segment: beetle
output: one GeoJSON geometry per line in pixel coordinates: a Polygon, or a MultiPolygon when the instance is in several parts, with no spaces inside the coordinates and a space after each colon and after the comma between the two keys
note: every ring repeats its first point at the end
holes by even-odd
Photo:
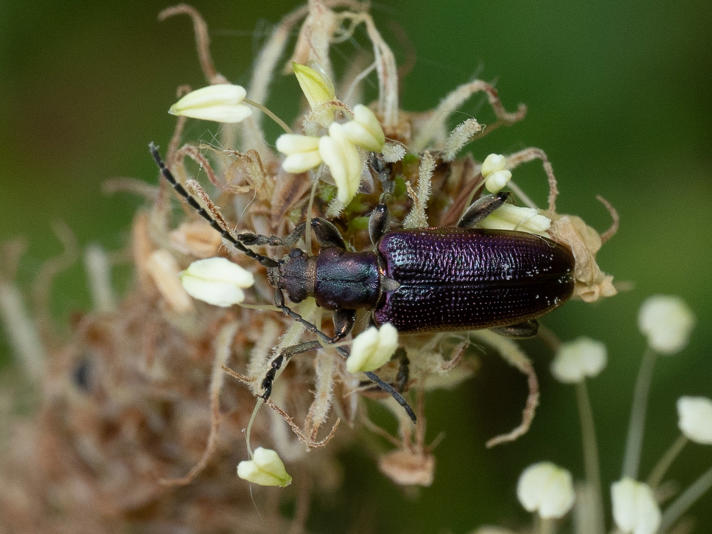
{"type": "MultiPolygon", "coordinates": [[[[268,280],[275,290],[275,303],[284,313],[303,324],[324,342],[335,343],[347,336],[353,327],[357,309],[371,310],[374,324],[392,323],[399,332],[424,332],[492,328],[504,336],[527,337],[537,334],[536,319],[558,307],[572,295],[574,259],[569,247],[539,235],[516,231],[478,229],[473,227],[507,201],[508,192],[481,197],[467,209],[455,227],[398,230],[388,231],[387,201],[392,191],[391,167],[376,155],[369,157],[370,170],[382,181],[384,192],[369,218],[369,233],[374,251],[350,252],[336,226],[322,218],[312,218],[309,223],[321,248],[315,257],[293,246],[304,233],[306,224],[302,223],[286,238],[248,233],[233,234],[221,226],[174,177],[164,164],[155,145],[151,143],[150,150],[162,174],[178,193],[227,240],[238,249],[266,267],[268,280]],[[312,296],[318,305],[333,312],[334,336],[328,336],[285,304],[283,290],[295,304],[312,296]],[[285,258],[277,260],[255,253],[249,246],[279,245],[291,248],[285,258]]],[[[287,359],[296,354],[318,348],[320,343],[317,339],[286,348],[275,357],[262,383],[262,398],[268,400],[276,373],[287,359]]],[[[389,393],[404,407],[414,421],[416,417],[399,392],[372,373],[365,373],[377,386],[389,393]]],[[[345,349],[338,347],[340,354],[349,356],[345,349]]]]}

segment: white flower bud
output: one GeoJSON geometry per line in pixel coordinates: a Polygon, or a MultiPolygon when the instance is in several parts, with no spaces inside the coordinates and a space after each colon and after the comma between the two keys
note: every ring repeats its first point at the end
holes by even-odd
{"type": "Polygon", "coordinates": [[[619,530],[627,534],[654,534],[658,529],[661,519],[661,514],[651,489],[648,485],[629,478],[625,478],[611,485],[614,520],[619,530]]]}
{"type": "Polygon", "coordinates": [[[370,151],[379,152],[383,149],[385,142],[385,136],[381,126],[376,116],[371,109],[363,105],[359,104],[354,107],[354,119],[343,125],[346,137],[354,144],[370,151]]]}
{"type": "Polygon", "coordinates": [[[514,230],[539,234],[544,234],[551,224],[551,220],[532,208],[515,206],[510,204],[504,204],[479,223],[479,227],[483,228],[509,230],[514,230]]]}
{"type": "Polygon", "coordinates": [[[686,396],[678,399],[677,403],[678,417],[679,415],[678,425],[683,434],[691,441],[701,444],[712,444],[712,400],[705,397],[692,397],[686,396]]]}
{"type": "Polygon", "coordinates": [[[279,152],[287,155],[282,164],[284,170],[291,173],[299,173],[304,172],[321,164],[322,160],[319,150],[319,137],[291,134],[283,134],[276,140],[276,147],[279,152]]]}
{"type": "Polygon", "coordinates": [[[606,346],[601,342],[585,337],[580,337],[575,340],[561,344],[551,365],[551,371],[555,378],[561,382],[568,383],[580,382],[587,377],[596,377],[606,365],[607,359],[606,346]]]}
{"type": "Polygon", "coordinates": [[[390,360],[398,346],[398,334],[396,328],[389,323],[385,323],[379,328],[371,327],[361,333],[354,339],[349,357],[346,364],[347,370],[351,373],[371,371],[380,367],[390,360]]]}
{"type": "Polygon", "coordinates": [[[329,168],[337,188],[337,197],[344,206],[350,202],[358,191],[361,177],[362,163],[358,151],[345,134],[343,125],[336,123],[332,123],[329,128],[329,135],[321,137],[319,144],[319,152],[323,160],[329,168]]]}
{"type": "Polygon", "coordinates": [[[506,170],[507,166],[507,158],[500,154],[495,154],[493,153],[488,155],[482,163],[480,172],[484,178],[486,178],[491,175],[499,171],[506,170]]]}
{"type": "Polygon", "coordinates": [[[245,296],[241,288],[247,288],[254,284],[253,274],[223,257],[213,257],[193,262],[186,270],[181,273],[181,282],[186,292],[195,298],[217,306],[228,307],[243,301],[245,296]]]}
{"type": "Polygon", "coordinates": [[[493,173],[488,176],[485,181],[485,187],[489,192],[494,193],[498,192],[502,189],[508,184],[511,179],[512,175],[511,171],[507,170],[501,170],[493,173]]]}
{"type": "Polygon", "coordinates": [[[335,90],[332,82],[325,74],[305,65],[299,64],[293,61],[292,66],[298,82],[312,110],[316,110],[320,105],[335,99],[335,90]]]}
{"type": "Polygon", "coordinates": [[[563,517],[572,507],[575,499],[575,494],[571,475],[569,471],[550,462],[540,462],[530,466],[521,474],[517,486],[517,495],[520,502],[525,509],[530,512],[536,511],[541,517],[547,519],[563,517]]]}
{"type": "Polygon", "coordinates": [[[655,295],[645,300],[640,309],[638,319],[639,330],[647,337],[648,345],[657,352],[663,354],[672,354],[680,351],[687,345],[690,333],[695,323],[695,316],[688,306],[679,296],[655,295]]]}
{"type": "Polygon", "coordinates": [[[198,89],[187,94],[169,108],[169,114],[225,123],[237,123],[251,115],[252,111],[250,107],[242,103],[246,95],[245,89],[241,86],[229,84],[217,84],[198,89]]]}
{"type": "Polygon", "coordinates": [[[287,472],[284,464],[278,454],[273,450],[259,447],[255,450],[251,460],[241,461],[237,467],[237,476],[250,482],[264,486],[274,486],[285,487],[291,484],[292,478],[287,472]]]}

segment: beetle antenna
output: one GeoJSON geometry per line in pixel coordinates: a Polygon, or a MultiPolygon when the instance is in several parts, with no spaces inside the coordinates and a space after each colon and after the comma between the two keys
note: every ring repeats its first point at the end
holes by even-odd
{"type": "Polygon", "coordinates": [[[279,265],[275,260],[257,253],[248,248],[238,239],[216,221],[214,217],[205,210],[201,205],[176,179],[170,171],[165,165],[158,151],[158,147],[151,141],[149,148],[152,156],[159,168],[163,177],[167,180],[180,196],[184,198],[192,208],[208,222],[212,228],[219,232],[221,236],[232,244],[236,248],[265,267],[275,267],[279,265]]]}

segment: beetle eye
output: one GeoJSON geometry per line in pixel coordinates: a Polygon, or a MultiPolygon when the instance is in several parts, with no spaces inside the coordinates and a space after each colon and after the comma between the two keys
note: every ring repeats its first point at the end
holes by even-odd
{"type": "Polygon", "coordinates": [[[289,257],[291,258],[295,258],[303,256],[303,251],[299,249],[292,249],[289,253],[289,257]]]}

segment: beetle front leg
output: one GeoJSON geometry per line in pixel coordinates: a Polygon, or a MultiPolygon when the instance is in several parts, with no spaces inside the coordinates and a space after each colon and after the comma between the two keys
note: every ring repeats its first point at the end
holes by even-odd
{"type": "Polygon", "coordinates": [[[498,334],[506,337],[517,338],[528,338],[536,336],[539,326],[538,320],[529,320],[523,322],[503,327],[492,328],[493,331],[498,334]]]}
{"type": "Polygon", "coordinates": [[[333,313],[334,335],[331,342],[334,343],[341,340],[349,334],[354,326],[356,314],[356,310],[350,310],[338,309],[333,313]]]}
{"type": "Polygon", "coordinates": [[[384,161],[382,154],[371,153],[368,162],[371,174],[381,182],[383,192],[379,198],[379,202],[373,210],[369,218],[369,234],[372,244],[376,246],[381,237],[386,233],[389,221],[387,203],[389,201],[394,189],[394,182],[392,178],[392,165],[384,161]]]}
{"type": "Polygon", "coordinates": [[[336,226],[323,218],[315,217],[311,219],[311,227],[321,247],[333,247],[346,250],[346,244],[341,234],[336,226]]]}
{"type": "Polygon", "coordinates": [[[458,222],[457,227],[464,228],[472,228],[478,223],[497,209],[510,197],[508,192],[491,195],[487,195],[480,198],[468,207],[458,222]]]}

